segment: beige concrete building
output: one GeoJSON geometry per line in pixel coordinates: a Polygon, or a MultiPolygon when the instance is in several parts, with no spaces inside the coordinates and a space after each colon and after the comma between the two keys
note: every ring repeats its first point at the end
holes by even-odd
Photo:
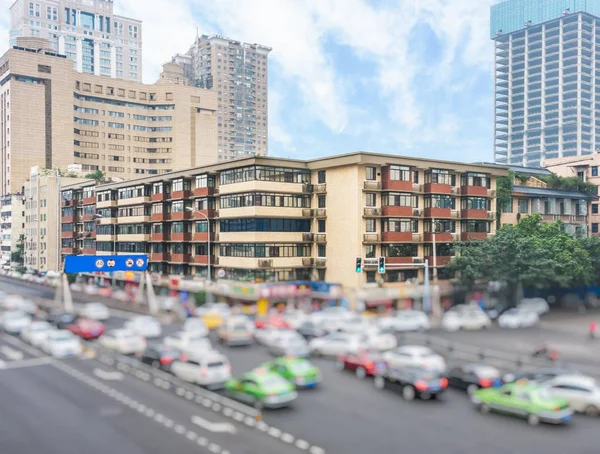
{"type": "MultiPolygon", "coordinates": [[[[359,152],[306,161],[263,157],[255,157],[123,182],[99,185],[95,189],[95,208],[98,214],[95,248],[97,254],[112,254],[116,245],[119,254],[145,253],[149,255],[149,270],[158,275],[206,277],[209,260],[212,278],[260,283],[309,280],[339,283],[349,295],[366,285],[399,286],[412,279],[423,281],[425,259],[428,263],[433,277],[438,270],[440,279],[449,278],[443,267],[452,259],[452,243],[461,240],[486,238],[495,232],[495,199],[496,177],[508,174],[508,169],[494,165],[480,165],[359,152]],[[378,270],[379,256],[386,260],[382,270],[378,270]],[[357,258],[361,261],[357,272],[357,258]]],[[[71,198],[86,206],[92,202],[83,184],[63,188],[63,210],[68,207],[66,199],[71,198]]],[[[63,211],[63,232],[76,231],[79,224],[87,220],[63,211]]],[[[63,238],[63,256],[85,252],[63,238]]]]}
{"type": "MultiPolygon", "coordinates": [[[[562,177],[577,177],[583,181],[596,185],[600,185],[600,154],[596,152],[595,154],[545,160],[544,167],[550,171],[562,177]]],[[[588,212],[588,230],[592,236],[600,236],[600,216],[598,200],[592,200],[588,212]]]]}
{"type": "Polygon", "coordinates": [[[5,269],[9,269],[11,264],[11,254],[17,250],[17,246],[21,243],[24,232],[25,210],[25,199],[22,193],[0,196],[0,231],[1,245],[0,266],[5,269]]]}
{"type": "Polygon", "coordinates": [[[10,45],[16,45],[18,37],[36,37],[48,39],[50,48],[70,59],[78,72],[141,82],[142,78],[142,23],[138,20],[117,15],[113,13],[114,0],[16,0],[10,7],[11,26],[10,33],[10,45]]]}
{"type": "Polygon", "coordinates": [[[59,230],[61,213],[60,208],[61,186],[88,181],[84,178],[64,176],[65,172],[34,167],[30,171],[30,177],[25,183],[24,193],[25,199],[25,257],[24,264],[26,268],[42,272],[52,270],[57,271],[60,263],[60,234],[59,230]]]}
{"type": "Polygon", "coordinates": [[[69,164],[80,164],[84,172],[103,171],[108,177],[126,179],[166,173],[179,169],[195,167],[217,161],[217,135],[216,94],[211,91],[184,85],[182,71],[169,68],[156,84],[150,85],[78,73],[67,58],[46,49],[47,41],[31,38],[19,38],[17,46],[10,49],[0,60],[0,193],[6,194],[20,190],[32,166],[66,169],[69,164]]]}
{"type": "Polygon", "coordinates": [[[173,56],[173,61],[181,66],[189,80],[196,86],[210,89],[217,94],[218,108],[218,159],[223,161],[258,155],[268,155],[268,55],[272,49],[264,45],[246,43],[217,35],[203,35],[197,37],[193,45],[186,54],[173,56]]]}

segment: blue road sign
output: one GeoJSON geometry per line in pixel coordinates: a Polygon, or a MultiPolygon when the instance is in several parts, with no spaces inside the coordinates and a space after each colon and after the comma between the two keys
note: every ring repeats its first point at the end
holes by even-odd
{"type": "Polygon", "coordinates": [[[103,272],[126,271],[146,271],[148,263],[147,255],[143,254],[132,254],[130,255],[106,256],[93,256],[89,255],[73,256],[66,256],[65,262],[64,273],[71,274],[86,272],[103,272]]]}

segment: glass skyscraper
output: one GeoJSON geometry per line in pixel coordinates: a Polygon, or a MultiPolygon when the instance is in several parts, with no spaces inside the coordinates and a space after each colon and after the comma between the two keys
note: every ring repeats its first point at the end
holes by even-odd
{"type": "Polygon", "coordinates": [[[591,154],[600,147],[600,74],[593,70],[600,68],[600,0],[506,0],[491,6],[491,39],[495,41],[495,159],[496,163],[534,167],[542,166],[545,159],[591,154]]]}

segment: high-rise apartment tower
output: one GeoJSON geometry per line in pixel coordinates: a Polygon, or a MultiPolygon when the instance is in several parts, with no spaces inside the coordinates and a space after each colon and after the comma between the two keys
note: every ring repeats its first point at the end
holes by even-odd
{"type": "Polygon", "coordinates": [[[594,67],[600,65],[600,0],[506,0],[491,6],[491,38],[495,43],[495,159],[497,163],[535,167],[539,167],[548,159],[590,154],[600,147],[600,74],[595,74],[594,67]]]}
{"type": "Polygon", "coordinates": [[[48,39],[53,50],[70,58],[78,72],[142,82],[142,22],[113,14],[113,0],[39,0],[35,1],[17,0],[10,6],[11,20],[10,44],[15,46],[17,37],[25,37],[34,36],[48,39]]]}
{"type": "Polygon", "coordinates": [[[272,48],[256,44],[250,44],[215,35],[209,36],[203,35],[197,37],[194,44],[185,55],[176,55],[172,60],[184,67],[184,72],[194,85],[216,91],[218,99],[218,159],[223,160],[268,154],[268,55],[272,48]]]}

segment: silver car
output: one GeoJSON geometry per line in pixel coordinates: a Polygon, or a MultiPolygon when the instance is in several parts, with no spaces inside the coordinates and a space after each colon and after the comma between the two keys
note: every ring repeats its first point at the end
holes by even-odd
{"type": "Polygon", "coordinates": [[[290,331],[285,334],[278,336],[269,346],[268,350],[273,356],[278,356],[308,357],[310,353],[308,348],[308,344],[302,336],[293,331],[290,331]]]}

